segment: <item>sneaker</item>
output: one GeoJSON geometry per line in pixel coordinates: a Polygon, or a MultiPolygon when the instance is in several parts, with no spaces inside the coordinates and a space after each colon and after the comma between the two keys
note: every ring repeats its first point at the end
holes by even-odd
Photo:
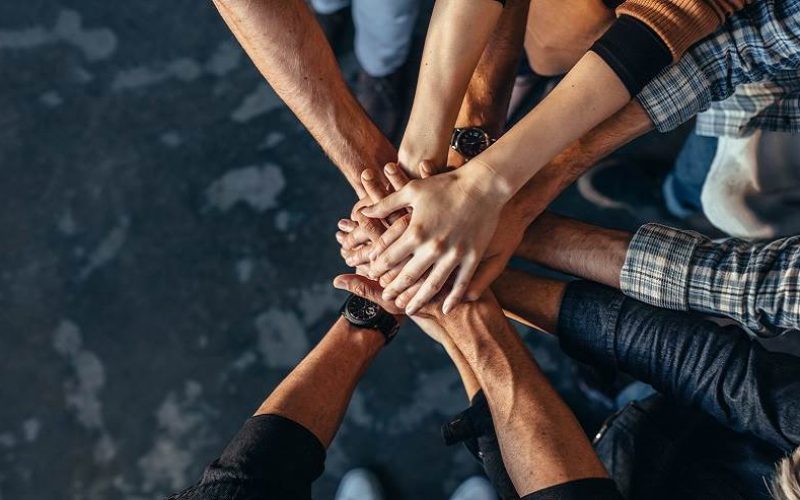
{"type": "Polygon", "coordinates": [[[661,182],[668,168],[649,162],[634,162],[630,160],[612,158],[602,161],[577,180],[576,187],[583,198],[599,208],[624,210],[641,220],[662,220],[667,214],[662,201],[661,182]]]}
{"type": "Polygon", "coordinates": [[[402,107],[405,88],[405,73],[402,69],[383,77],[374,77],[361,70],[358,75],[354,90],[356,97],[376,125],[390,140],[394,140],[400,127],[403,116],[402,107]]]}
{"type": "Polygon", "coordinates": [[[491,483],[484,476],[473,476],[464,481],[456,490],[450,498],[450,500],[498,500],[491,483]]]}
{"type": "Polygon", "coordinates": [[[351,470],[345,474],[340,483],[334,500],[384,500],[383,490],[377,477],[367,469],[360,468],[351,470]]]}

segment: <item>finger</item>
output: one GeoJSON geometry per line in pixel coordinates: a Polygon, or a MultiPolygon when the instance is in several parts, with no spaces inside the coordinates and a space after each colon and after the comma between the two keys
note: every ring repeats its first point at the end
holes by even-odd
{"type": "Polygon", "coordinates": [[[442,310],[444,314],[448,314],[454,307],[460,303],[463,296],[469,285],[479,263],[479,258],[471,254],[463,259],[459,268],[454,284],[450,293],[444,302],[442,310]]]}
{"type": "Polygon", "coordinates": [[[368,278],[354,274],[338,275],[333,282],[333,287],[344,290],[376,303],[387,311],[392,314],[403,314],[402,310],[400,310],[390,301],[386,301],[381,298],[381,289],[377,282],[369,280],[368,278]]]}
{"type": "Polygon", "coordinates": [[[405,265],[410,259],[407,259],[399,265],[382,274],[378,281],[382,288],[384,288],[390,284],[397,276],[405,265]]]}
{"type": "Polygon", "coordinates": [[[435,169],[432,163],[429,160],[425,160],[420,163],[419,167],[420,177],[423,179],[435,175],[435,169]]]}
{"type": "Polygon", "coordinates": [[[412,184],[406,184],[406,187],[385,197],[371,206],[363,208],[361,212],[364,216],[376,219],[383,219],[399,209],[407,207],[412,193],[408,188],[412,184]]]}
{"type": "MultiPolygon", "coordinates": [[[[368,257],[369,249],[368,245],[364,245],[355,249],[341,249],[340,253],[346,264],[351,267],[355,267],[364,266],[368,271],[371,266],[371,263],[368,257]]],[[[369,271],[364,275],[369,277],[369,271]]]]}
{"type": "Polygon", "coordinates": [[[408,315],[415,314],[419,309],[425,305],[440,291],[451,274],[459,263],[457,256],[453,253],[452,256],[442,259],[435,265],[429,275],[416,295],[410,301],[405,309],[408,315]]]}
{"type": "Polygon", "coordinates": [[[370,241],[374,242],[379,240],[381,236],[386,230],[386,228],[380,220],[376,219],[372,219],[363,215],[361,212],[353,214],[353,218],[357,223],[360,229],[367,238],[370,241]]]}
{"type": "Polygon", "coordinates": [[[337,242],[345,249],[353,249],[370,241],[370,235],[365,228],[358,227],[350,233],[342,232],[337,232],[336,235],[337,242]]]}
{"type": "Polygon", "coordinates": [[[477,300],[483,293],[499,276],[503,272],[507,265],[507,261],[497,257],[481,262],[464,295],[464,300],[469,302],[477,300]]]}
{"type": "Polygon", "coordinates": [[[355,269],[356,274],[360,276],[368,278],[369,268],[368,266],[356,266],[355,269]]]}
{"type": "Polygon", "coordinates": [[[384,198],[388,193],[385,187],[372,168],[366,168],[361,173],[361,179],[362,185],[373,202],[376,202],[384,198]]]}
{"type": "Polygon", "coordinates": [[[398,295],[418,282],[423,275],[431,266],[435,261],[435,257],[429,253],[415,255],[411,259],[402,269],[398,275],[384,290],[382,297],[386,300],[394,300],[398,295]]]}
{"type": "Polygon", "coordinates": [[[374,249],[370,254],[372,262],[373,276],[380,276],[397,265],[408,257],[410,257],[418,246],[418,240],[406,232],[402,236],[389,246],[377,257],[373,257],[375,254],[374,249]]]}
{"type": "Polygon", "coordinates": [[[418,282],[418,283],[407,289],[403,292],[396,298],[394,302],[397,307],[402,310],[405,310],[407,306],[420,289],[424,283],[418,282]]]}
{"type": "Polygon", "coordinates": [[[370,254],[370,258],[374,260],[381,255],[396,241],[404,234],[409,225],[410,220],[410,216],[407,215],[397,220],[387,229],[383,233],[373,244],[370,254]]]}
{"type": "Polygon", "coordinates": [[[387,163],[384,168],[384,173],[395,191],[398,191],[409,182],[409,178],[405,172],[395,163],[387,163]]]}
{"type": "Polygon", "coordinates": [[[344,218],[338,221],[337,226],[340,231],[346,232],[350,232],[356,229],[358,225],[354,220],[344,218]]]}

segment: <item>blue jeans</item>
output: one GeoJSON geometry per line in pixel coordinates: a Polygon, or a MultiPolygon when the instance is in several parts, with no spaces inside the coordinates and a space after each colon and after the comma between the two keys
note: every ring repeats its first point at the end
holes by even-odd
{"type": "Polygon", "coordinates": [[[687,139],[677,158],[672,171],[665,180],[662,189],[668,211],[677,217],[684,218],[695,213],[702,212],[701,193],[717,150],[718,138],[701,136],[693,132],[687,139]]]}
{"type": "Polygon", "coordinates": [[[354,51],[361,66],[368,74],[374,77],[386,76],[398,70],[406,61],[411,47],[414,28],[419,11],[419,0],[311,0],[312,8],[320,14],[329,14],[335,12],[352,4],[352,13],[355,29],[354,51]]]}

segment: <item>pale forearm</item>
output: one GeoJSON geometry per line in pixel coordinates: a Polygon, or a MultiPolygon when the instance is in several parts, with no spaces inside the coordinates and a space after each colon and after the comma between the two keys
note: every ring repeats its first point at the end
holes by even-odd
{"type": "Polygon", "coordinates": [[[480,126],[495,139],[502,134],[511,93],[522,50],[530,0],[508,0],[504,8],[496,27],[492,33],[469,83],[456,123],[457,127],[480,126]]]}
{"type": "Polygon", "coordinates": [[[570,144],[625,106],[630,100],[630,96],[619,78],[601,58],[592,52],[586,54],[547,97],[491,147],[474,159],[489,166],[497,175],[495,182],[503,184],[512,192],[518,191],[548,162],[570,144]]]}
{"type": "Polygon", "coordinates": [[[320,342],[263,402],[255,414],[277,414],[296,422],[315,434],[326,447],[332,441],[354,390],[360,378],[384,344],[384,338],[377,332],[353,327],[341,317],[320,342]]]}
{"type": "Polygon", "coordinates": [[[437,166],[443,165],[446,159],[448,144],[464,94],[481,55],[502,11],[502,5],[494,0],[440,0],[435,4],[424,47],[415,97],[407,128],[400,149],[400,162],[404,168],[415,172],[418,165],[407,165],[424,159],[431,160],[437,166]]]}
{"type": "Polygon", "coordinates": [[[365,195],[358,176],[363,168],[386,164],[396,158],[396,150],[369,119],[347,87],[333,53],[312,13],[303,0],[213,0],[226,23],[267,81],[306,127],[361,197],[365,195]]]}

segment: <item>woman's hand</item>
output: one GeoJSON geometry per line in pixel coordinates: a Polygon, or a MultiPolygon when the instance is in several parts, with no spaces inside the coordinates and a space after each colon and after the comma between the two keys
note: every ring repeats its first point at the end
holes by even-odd
{"type": "Polygon", "coordinates": [[[421,180],[410,181],[406,186],[375,204],[362,210],[363,215],[373,218],[382,218],[403,208],[412,208],[412,213],[408,228],[401,234],[397,231],[388,231],[381,237],[371,255],[371,276],[376,279],[406,259],[410,258],[396,278],[385,288],[383,296],[386,300],[392,300],[407,289],[415,285],[429,271],[420,288],[406,308],[407,314],[413,314],[429,301],[444,285],[454,270],[458,268],[452,290],[444,302],[443,310],[446,314],[461,300],[480,261],[495,231],[503,207],[512,194],[503,179],[494,175],[489,166],[479,162],[471,162],[458,170],[421,180]]]}

